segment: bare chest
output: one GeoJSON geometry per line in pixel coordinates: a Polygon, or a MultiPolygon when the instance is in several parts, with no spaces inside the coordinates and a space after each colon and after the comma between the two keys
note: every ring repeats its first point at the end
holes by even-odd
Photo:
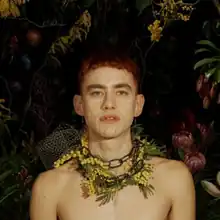
{"type": "Polygon", "coordinates": [[[155,188],[155,192],[146,199],[140,191],[137,186],[129,186],[120,191],[112,201],[104,205],[100,206],[100,203],[96,201],[96,197],[83,198],[82,193],[79,182],[75,182],[70,189],[70,187],[63,192],[61,201],[58,208],[58,213],[60,220],[121,220],[166,220],[170,209],[170,202],[169,200],[160,189],[155,188]]]}

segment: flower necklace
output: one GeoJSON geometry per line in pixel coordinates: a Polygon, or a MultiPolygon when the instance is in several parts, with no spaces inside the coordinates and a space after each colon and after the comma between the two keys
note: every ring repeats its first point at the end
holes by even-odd
{"type": "Polygon", "coordinates": [[[127,155],[121,159],[115,160],[108,162],[103,162],[100,158],[92,156],[88,148],[88,141],[84,135],[81,139],[81,144],[73,147],[70,153],[64,155],[58,160],[54,163],[54,167],[57,168],[66,162],[73,159],[75,160],[78,166],[77,171],[82,175],[84,179],[81,183],[81,188],[83,192],[83,197],[88,198],[89,196],[96,195],[96,201],[100,201],[100,205],[104,205],[114,199],[118,191],[122,190],[124,188],[129,185],[134,185],[138,186],[144,197],[144,198],[148,198],[148,194],[153,195],[154,187],[148,181],[152,178],[153,168],[154,168],[152,164],[147,164],[145,160],[149,160],[149,155],[161,155],[161,153],[154,142],[149,142],[145,139],[142,139],[138,136],[134,137],[133,144],[133,148],[131,152],[127,155]],[[129,160],[131,160],[132,165],[125,174],[117,176],[110,172],[110,168],[119,167],[129,160]]]}

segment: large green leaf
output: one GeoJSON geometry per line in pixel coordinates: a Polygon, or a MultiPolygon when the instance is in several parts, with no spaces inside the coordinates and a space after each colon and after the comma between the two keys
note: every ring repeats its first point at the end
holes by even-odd
{"type": "Polygon", "coordinates": [[[205,48],[201,48],[197,50],[196,49],[195,54],[196,54],[204,52],[211,52],[209,49],[205,48]]]}
{"type": "Polygon", "coordinates": [[[198,41],[197,44],[200,45],[205,45],[210,47],[217,52],[219,52],[220,54],[220,49],[212,42],[208,40],[200,40],[202,41],[198,41]]]}
{"type": "Polygon", "coordinates": [[[210,64],[216,62],[220,62],[220,57],[213,57],[211,58],[205,58],[197,62],[194,66],[194,70],[195,70],[205,65],[210,64]]]}
{"type": "Polygon", "coordinates": [[[136,0],[136,7],[138,11],[139,9],[139,15],[142,13],[145,8],[151,5],[152,5],[152,0],[136,0]]]}
{"type": "Polygon", "coordinates": [[[211,69],[210,69],[206,72],[205,73],[206,78],[209,78],[216,72],[217,68],[216,67],[211,69]]]}

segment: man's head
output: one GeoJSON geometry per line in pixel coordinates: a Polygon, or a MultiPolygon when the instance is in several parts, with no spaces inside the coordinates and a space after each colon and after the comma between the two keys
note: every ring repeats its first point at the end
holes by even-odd
{"type": "Polygon", "coordinates": [[[130,132],[130,128],[134,118],[139,116],[142,112],[144,101],[144,96],[138,93],[139,89],[139,82],[140,78],[138,69],[135,63],[127,56],[123,54],[108,51],[104,53],[96,51],[96,54],[93,54],[83,61],[79,74],[79,82],[80,94],[74,97],[74,106],[77,114],[84,117],[90,134],[98,136],[101,138],[108,138],[108,139],[117,137],[126,132],[130,132]]]}

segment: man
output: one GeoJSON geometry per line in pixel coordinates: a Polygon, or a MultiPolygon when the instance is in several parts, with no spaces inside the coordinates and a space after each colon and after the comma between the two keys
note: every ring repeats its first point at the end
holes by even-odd
{"type": "Polygon", "coordinates": [[[39,175],[33,187],[30,208],[31,220],[54,220],[58,218],[62,220],[144,220],[195,220],[195,200],[194,185],[191,174],[182,162],[167,159],[146,154],[152,146],[149,142],[132,137],[131,127],[133,120],[141,114],[144,104],[144,96],[138,92],[139,77],[137,66],[127,57],[120,54],[113,54],[109,53],[99,54],[96,50],[96,55],[91,56],[83,62],[79,75],[80,93],[74,96],[74,107],[77,114],[85,118],[86,132],[82,139],[82,145],[74,148],[66,155],[54,163],[55,168],[39,175]]]}

